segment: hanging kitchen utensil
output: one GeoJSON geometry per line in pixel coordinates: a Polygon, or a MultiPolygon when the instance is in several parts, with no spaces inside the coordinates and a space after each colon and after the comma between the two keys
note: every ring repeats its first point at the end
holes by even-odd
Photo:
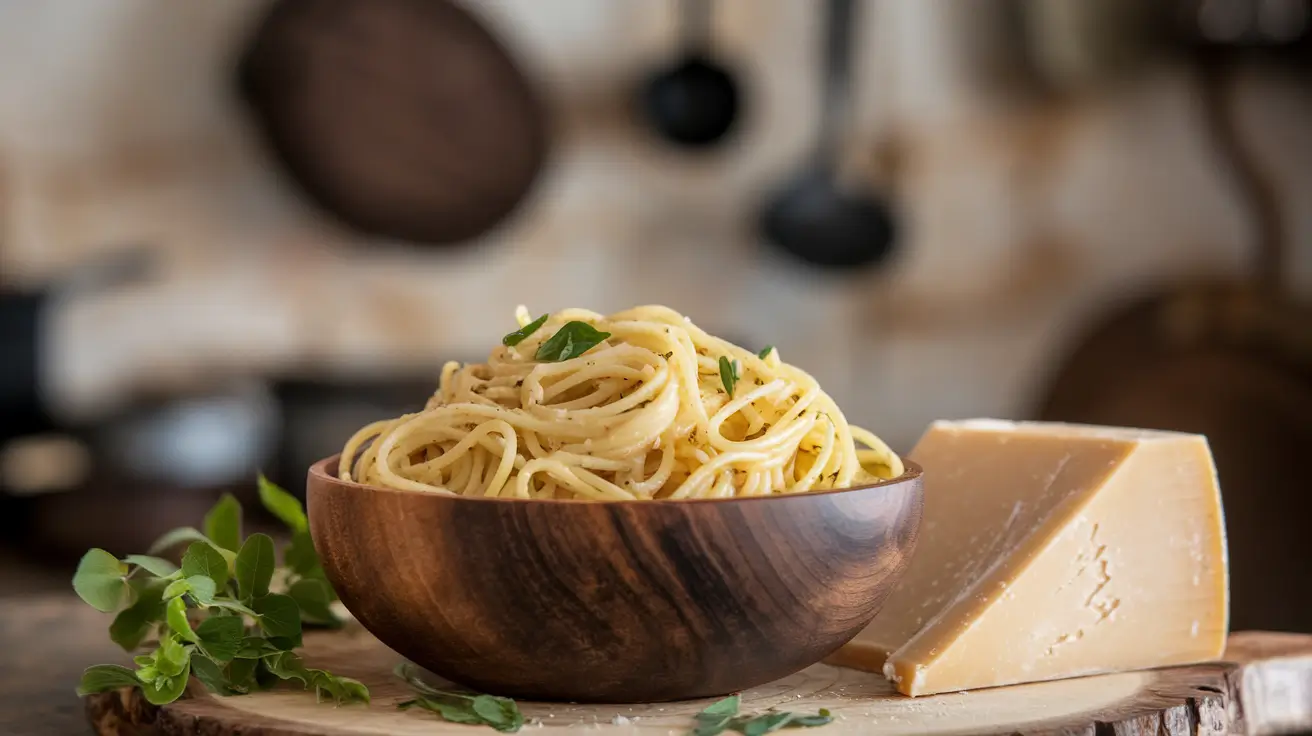
{"type": "Polygon", "coordinates": [[[1236,127],[1235,82],[1206,65],[1200,89],[1207,130],[1241,200],[1250,214],[1256,243],[1254,273],[1248,280],[1175,286],[1131,304],[1102,321],[1061,364],[1038,414],[1043,419],[1190,431],[1208,436],[1223,487],[1231,569],[1232,627],[1312,632],[1312,588],[1291,582],[1312,579],[1312,555],[1308,554],[1306,520],[1312,517],[1312,494],[1308,493],[1306,448],[1312,445],[1312,305],[1301,303],[1284,288],[1283,274],[1288,236],[1274,187],[1252,158],[1236,127]]]}
{"type": "Polygon", "coordinates": [[[740,94],[739,85],[729,70],[712,55],[710,45],[713,10],[712,0],[681,0],[679,10],[681,57],[668,67],[664,68],[642,86],[640,98],[643,117],[656,133],[671,143],[688,148],[705,148],[719,143],[730,133],[739,117],[740,94]]]}
{"type": "Polygon", "coordinates": [[[849,112],[854,0],[829,0],[824,39],[825,79],[818,144],[810,168],[785,185],[769,202],[762,219],[764,233],[768,240],[806,262],[822,267],[849,268],[871,265],[884,260],[891,251],[895,236],[893,219],[886,203],[854,185],[840,181],[838,172],[845,127],[849,112]]]}
{"type": "Polygon", "coordinates": [[[446,0],[277,0],[255,33],[238,67],[241,92],[271,149],[308,196],[345,223],[368,234],[429,244],[446,244],[474,238],[496,225],[524,199],[541,168],[548,148],[545,112],[533,89],[498,41],[471,14],[446,0]]]}

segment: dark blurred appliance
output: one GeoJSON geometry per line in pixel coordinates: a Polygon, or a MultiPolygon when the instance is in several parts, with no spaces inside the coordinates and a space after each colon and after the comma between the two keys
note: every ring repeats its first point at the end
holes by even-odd
{"type": "Polygon", "coordinates": [[[1222,483],[1232,568],[1232,626],[1237,629],[1312,631],[1312,550],[1306,527],[1312,518],[1312,483],[1309,479],[1307,448],[1312,447],[1312,305],[1298,301],[1283,287],[1282,270],[1288,244],[1283,214],[1272,186],[1249,154],[1235,127],[1236,105],[1224,67],[1209,61],[1199,79],[1207,123],[1218,152],[1251,216],[1257,255],[1252,277],[1246,281],[1178,285],[1150,294],[1104,318],[1075,347],[1057,374],[1038,413],[1044,419],[1190,431],[1208,435],[1222,483]]]}
{"type": "Polygon", "coordinates": [[[471,13],[446,0],[275,0],[240,58],[240,92],[271,151],[307,195],[340,221],[364,233],[421,244],[442,245],[470,240],[496,226],[525,199],[543,166],[548,150],[547,115],[536,91],[501,43],[471,13]]]}

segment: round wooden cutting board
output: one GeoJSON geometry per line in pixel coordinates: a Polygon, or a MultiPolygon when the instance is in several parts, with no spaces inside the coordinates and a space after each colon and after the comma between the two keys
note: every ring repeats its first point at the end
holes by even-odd
{"type": "MultiPolygon", "coordinates": [[[[743,714],[773,709],[814,712],[823,707],[834,713],[834,722],[815,731],[816,736],[855,734],[979,734],[1008,733],[1163,734],[1290,733],[1312,729],[1312,636],[1247,632],[1232,636],[1227,663],[1099,676],[913,699],[896,694],[883,677],[822,664],[743,694],[743,714]]],[[[457,735],[495,732],[488,728],[448,723],[425,711],[398,711],[394,704],[411,696],[406,685],[390,674],[401,658],[364,631],[356,628],[342,632],[306,635],[306,662],[362,680],[372,691],[373,703],[338,706],[316,703],[313,694],[291,688],[235,697],[214,697],[193,681],[187,698],[161,708],[150,707],[133,690],[106,693],[87,698],[87,713],[101,736],[151,733],[262,736],[457,735]]],[[[528,734],[540,728],[564,734],[685,734],[691,730],[694,715],[713,700],[627,706],[521,703],[528,734]]]]}

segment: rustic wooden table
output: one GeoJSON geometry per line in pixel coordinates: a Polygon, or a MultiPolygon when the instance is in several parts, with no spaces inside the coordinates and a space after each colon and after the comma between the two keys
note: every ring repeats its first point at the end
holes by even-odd
{"type": "MultiPolygon", "coordinates": [[[[1240,733],[1300,733],[1312,726],[1312,638],[1305,635],[1248,633],[1231,637],[1233,663],[1152,672],[1127,697],[1105,702],[1090,711],[1040,697],[1039,728],[1002,731],[1108,733],[1228,733],[1236,723],[1240,733]],[[1076,711],[1079,728],[1051,728],[1059,712],[1076,711]]],[[[96,612],[68,593],[37,593],[0,599],[0,736],[46,736],[95,733],[88,721],[86,705],[73,691],[83,669],[91,663],[129,663],[129,658],[109,641],[106,631],[111,616],[96,612]]],[[[398,714],[393,703],[407,694],[387,673],[398,657],[361,631],[361,636],[345,637],[338,633],[307,642],[307,648],[323,650],[315,656],[330,657],[335,647],[346,654],[329,663],[336,670],[364,679],[376,693],[374,706],[347,711],[316,706],[306,694],[290,691],[240,699],[236,706],[204,697],[174,705],[187,733],[353,733],[341,719],[372,722],[368,733],[452,733],[466,729],[412,713],[398,714]]],[[[527,713],[540,718],[560,716],[552,725],[566,726],[572,712],[578,729],[630,732],[636,727],[612,725],[617,706],[594,707],[529,704],[527,713]]],[[[836,702],[819,702],[810,687],[808,701],[785,698],[789,703],[852,710],[851,717],[833,728],[836,733],[859,733],[878,697],[853,704],[860,694],[845,685],[834,690],[836,702]]],[[[699,705],[684,703],[682,720],[645,707],[643,730],[677,734],[699,705]]],[[[965,730],[997,731],[972,711],[965,713],[965,730]]],[[[102,723],[106,733],[131,733],[130,724],[102,723]]],[[[955,704],[974,707],[991,698],[978,693],[955,704]]],[[[1051,683],[997,690],[1024,690],[1030,694],[1055,687],[1051,683]]],[[[1110,678],[1088,678],[1082,685],[1093,686],[1110,678]]],[[[771,692],[755,693],[768,700],[771,692]]],[[[847,670],[851,677],[866,676],[847,670]]]]}
{"type": "Polygon", "coordinates": [[[130,659],[110,641],[106,632],[111,617],[91,609],[70,593],[0,599],[0,733],[9,736],[64,736],[93,733],[87,720],[83,701],[75,695],[74,689],[84,667],[97,662],[130,664],[130,659]]]}

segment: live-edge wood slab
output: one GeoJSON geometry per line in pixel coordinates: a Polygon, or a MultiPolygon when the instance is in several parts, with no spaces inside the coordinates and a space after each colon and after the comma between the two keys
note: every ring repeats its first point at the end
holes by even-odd
{"type": "MultiPolygon", "coordinates": [[[[1253,632],[1232,635],[1226,663],[1099,676],[912,699],[896,694],[884,679],[868,673],[821,664],[743,694],[744,713],[775,708],[805,712],[827,707],[835,716],[834,724],[806,732],[821,736],[853,734],[1049,734],[1277,734],[1312,730],[1312,636],[1253,632]]],[[[390,674],[399,657],[357,626],[344,631],[306,635],[306,658],[310,664],[361,679],[373,693],[372,705],[335,706],[316,703],[312,694],[293,688],[242,696],[216,698],[193,681],[187,698],[160,708],[147,705],[134,691],[125,690],[87,698],[87,713],[96,731],[104,736],[190,735],[223,736],[317,736],[410,735],[451,736],[495,732],[487,728],[449,724],[424,711],[397,711],[395,703],[410,696],[405,685],[390,674]]],[[[687,734],[694,715],[713,700],[644,705],[519,704],[529,722],[523,733],[543,730],[563,734],[687,734]]]]}

